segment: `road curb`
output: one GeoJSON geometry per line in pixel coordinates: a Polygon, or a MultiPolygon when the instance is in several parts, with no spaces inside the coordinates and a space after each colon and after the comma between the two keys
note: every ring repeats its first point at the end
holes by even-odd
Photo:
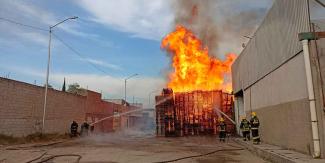
{"type": "Polygon", "coordinates": [[[289,158],[274,152],[271,150],[266,150],[258,147],[258,145],[254,145],[243,141],[239,139],[234,139],[235,142],[243,146],[251,152],[260,157],[264,159],[265,160],[270,161],[276,163],[296,163],[300,161],[293,160],[289,158]]]}

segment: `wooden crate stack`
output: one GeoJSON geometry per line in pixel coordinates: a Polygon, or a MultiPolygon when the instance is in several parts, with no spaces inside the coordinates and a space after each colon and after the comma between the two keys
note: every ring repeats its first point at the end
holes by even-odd
{"type": "MultiPolygon", "coordinates": [[[[233,117],[233,99],[232,95],[225,93],[220,90],[210,91],[202,91],[198,90],[198,91],[175,93],[170,92],[170,94],[166,94],[162,93],[162,95],[156,97],[156,115],[157,131],[157,135],[162,136],[162,135],[169,136],[178,136],[201,135],[214,135],[218,133],[218,120],[221,114],[216,111],[217,108],[225,113],[230,117],[233,117]],[[163,100],[167,98],[171,100],[163,100]]],[[[235,128],[228,119],[225,123],[229,126],[228,131],[233,132],[235,128]]]]}

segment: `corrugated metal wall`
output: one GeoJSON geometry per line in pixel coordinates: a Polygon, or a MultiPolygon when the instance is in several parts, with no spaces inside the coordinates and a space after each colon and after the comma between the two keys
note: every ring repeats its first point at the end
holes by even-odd
{"type": "Polygon", "coordinates": [[[233,87],[234,93],[247,88],[264,77],[269,73],[276,69],[292,57],[302,50],[301,42],[300,44],[297,33],[309,31],[309,26],[308,5],[307,0],[275,0],[273,5],[262,23],[250,41],[232,66],[233,87]]]}

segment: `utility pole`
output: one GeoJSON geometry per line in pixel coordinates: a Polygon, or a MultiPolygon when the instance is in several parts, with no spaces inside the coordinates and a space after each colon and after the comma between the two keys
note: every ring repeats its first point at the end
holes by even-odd
{"type": "Polygon", "coordinates": [[[72,19],[76,19],[79,17],[73,16],[75,17],[71,17],[64,20],[54,25],[49,27],[49,36],[48,53],[48,60],[47,64],[46,79],[45,89],[44,100],[43,112],[42,123],[42,128],[41,132],[42,134],[44,133],[45,125],[46,108],[47,102],[48,83],[49,77],[50,60],[51,54],[51,44],[52,30],[53,28],[66,21],[72,19]]]}
{"type": "MultiPolygon", "coordinates": [[[[125,82],[125,92],[124,90],[125,96],[125,106],[127,106],[127,101],[126,88],[127,80],[138,75],[137,73],[135,74],[134,74],[128,77],[124,80],[125,82]]],[[[127,116],[127,128],[129,128],[129,116],[127,116]]]]}
{"type": "Polygon", "coordinates": [[[124,86],[125,86],[124,89],[124,95],[125,105],[126,107],[126,87],[127,79],[123,80],[125,81],[124,86]]]}
{"type": "Polygon", "coordinates": [[[124,86],[125,86],[124,89],[124,93],[125,97],[124,95],[125,104],[125,106],[127,101],[126,88],[127,80],[138,75],[137,73],[135,74],[134,74],[124,79],[124,83],[125,81],[124,86]]]}
{"type": "Polygon", "coordinates": [[[150,106],[151,102],[150,104],[151,100],[151,96],[153,92],[154,93],[158,91],[159,90],[153,90],[155,91],[151,91],[148,96],[148,103],[150,108],[150,106]]]}

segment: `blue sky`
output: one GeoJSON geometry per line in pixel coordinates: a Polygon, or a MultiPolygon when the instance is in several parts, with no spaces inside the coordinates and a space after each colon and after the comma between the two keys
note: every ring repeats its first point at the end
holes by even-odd
{"type": "MultiPolygon", "coordinates": [[[[0,17],[45,29],[59,21],[71,16],[78,16],[79,19],[66,22],[55,28],[53,33],[81,53],[82,58],[75,54],[53,36],[50,76],[50,84],[59,90],[65,76],[68,84],[78,82],[82,86],[98,92],[102,91],[105,98],[122,98],[124,94],[124,78],[135,73],[141,74],[128,82],[128,98],[131,102],[134,95],[136,101],[146,103],[150,91],[159,90],[165,85],[166,74],[169,69],[169,58],[160,48],[160,39],[174,28],[174,16],[171,5],[173,0],[122,0],[118,1],[110,0],[90,0],[52,1],[46,0],[42,1],[32,0],[27,1],[11,0],[2,0],[0,4],[0,17]],[[89,64],[96,65],[97,69],[89,64]],[[98,68],[106,72],[102,73],[98,68]]],[[[0,77],[10,73],[10,79],[18,80],[39,85],[44,84],[48,49],[48,32],[24,27],[0,20],[0,77]]],[[[221,24],[244,11],[253,11],[265,13],[270,4],[271,0],[234,0],[230,2],[226,0],[218,0],[220,10],[215,13],[221,24]]],[[[225,37],[220,43],[221,47],[219,51],[221,56],[227,52],[239,53],[241,49],[241,43],[248,40],[244,38],[225,37]]],[[[239,22],[235,25],[242,28],[241,30],[249,35],[262,17],[260,15],[257,22],[255,16],[247,27],[239,22]]],[[[234,31],[221,31],[229,36],[236,35],[237,28],[233,28],[234,31]]]]}

